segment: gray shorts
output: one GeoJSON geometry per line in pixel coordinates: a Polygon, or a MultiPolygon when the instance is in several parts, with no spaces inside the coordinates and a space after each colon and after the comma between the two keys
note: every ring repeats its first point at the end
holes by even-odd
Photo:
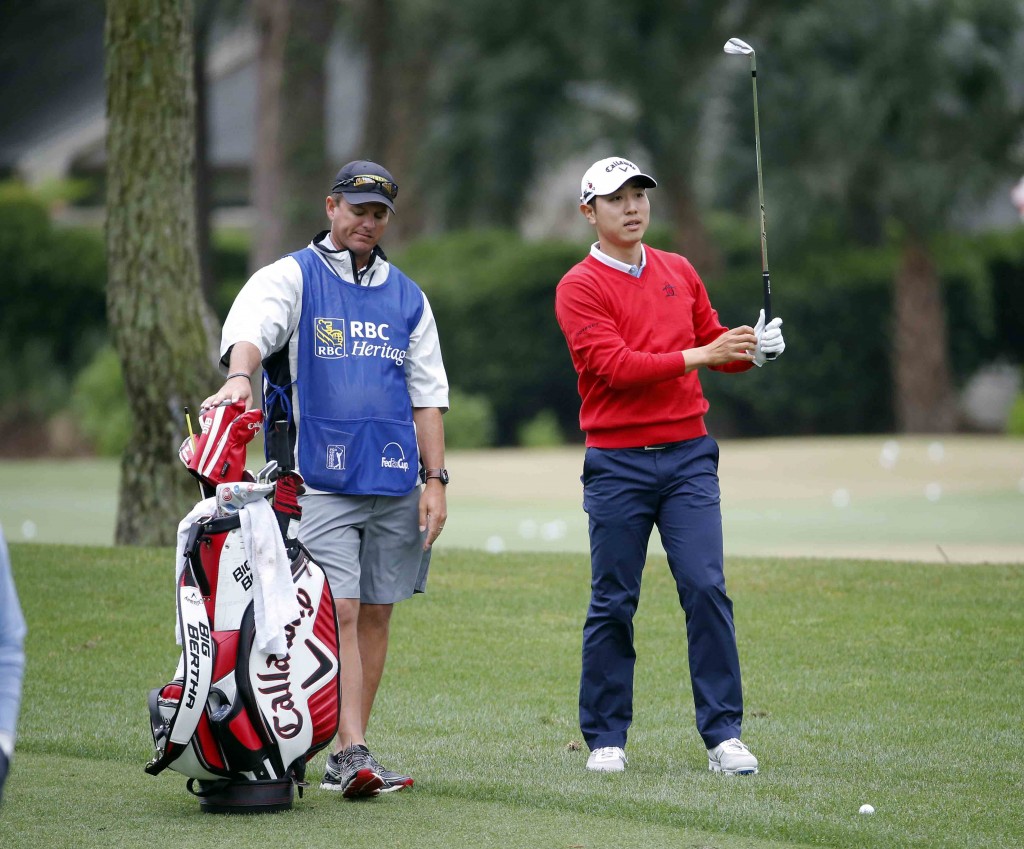
{"type": "Polygon", "coordinates": [[[420,533],[418,515],[420,491],[418,487],[406,496],[377,496],[322,494],[310,494],[299,497],[302,514],[298,538],[325,570],[334,599],[358,599],[367,604],[391,604],[425,591],[430,555],[422,549],[426,533],[420,533]]]}

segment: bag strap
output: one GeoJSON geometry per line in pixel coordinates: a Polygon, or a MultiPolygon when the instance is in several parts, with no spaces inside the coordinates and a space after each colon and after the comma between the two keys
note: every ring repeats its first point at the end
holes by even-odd
{"type": "MultiPolygon", "coordinates": [[[[183,653],[183,674],[182,693],[174,713],[167,725],[163,746],[145,768],[149,774],[157,774],[180,756],[193,737],[205,710],[211,685],[215,647],[202,594],[197,586],[181,585],[178,591],[178,611],[183,653]]],[[[156,723],[159,712],[155,703],[159,696],[159,689],[150,692],[151,721],[156,723]]]]}

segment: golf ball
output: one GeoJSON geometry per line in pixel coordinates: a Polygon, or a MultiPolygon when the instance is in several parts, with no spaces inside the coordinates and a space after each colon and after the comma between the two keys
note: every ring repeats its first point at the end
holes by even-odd
{"type": "Polygon", "coordinates": [[[869,804],[863,804],[859,809],[859,814],[874,814],[875,810],[873,806],[869,804]]]}
{"type": "Polygon", "coordinates": [[[851,501],[850,493],[844,487],[839,489],[835,490],[832,496],[832,502],[835,507],[841,509],[848,507],[851,501]]]}

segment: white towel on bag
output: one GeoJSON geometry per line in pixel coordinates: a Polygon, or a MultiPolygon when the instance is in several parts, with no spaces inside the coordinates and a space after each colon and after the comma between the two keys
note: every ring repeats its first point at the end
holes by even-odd
{"type": "MultiPolygon", "coordinates": [[[[253,595],[256,649],[265,653],[284,655],[288,653],[285,629],[289,623],[299,618],[300,611],[291,574],[290,562],[280,533],[277,518],[270,503],[263,498],[244,505],[239,511],[240,530],[247,560],[253,576],[253,595]]],[[[210,497],[195,504],[189,513],[179,522],[177,533],[175,572],[175,594],[185,567],[187,553],[185,549],[191,527],[195,522],[215,515],[217,511],[217,498],[210,497]]],[[[178,645],[182,645],[179,620],[175,617],[175,638],[178,645]]]]}
{"type": "Polygon", "coordinates": [[[244,505],[239,511],[241,531],[247,559],[254,578],[253,593],[255,624],[255,648],[269,654],[288,655],[285,627],[300,617],[300,611],[291,574],[290,563],[272,506],[264,498],[244,505]]]}

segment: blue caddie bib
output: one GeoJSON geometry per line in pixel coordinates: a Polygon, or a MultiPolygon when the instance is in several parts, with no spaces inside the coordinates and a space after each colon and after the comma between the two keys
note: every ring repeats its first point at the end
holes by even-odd
{"type": "Polygon", "coordinates": [[[311,247],[292,254],[303,270],[303,290],[297,370],[299,417],[297,450],[299,470],[310,487],[336,493],[378,495],[406,495],[418,484],[419,462],[416,436],[404,367],[411,334],[423,312],[423,294],[416,284],[392,265],[386,282],[376,287],[361,286],[339,279],[311,247]]]}

